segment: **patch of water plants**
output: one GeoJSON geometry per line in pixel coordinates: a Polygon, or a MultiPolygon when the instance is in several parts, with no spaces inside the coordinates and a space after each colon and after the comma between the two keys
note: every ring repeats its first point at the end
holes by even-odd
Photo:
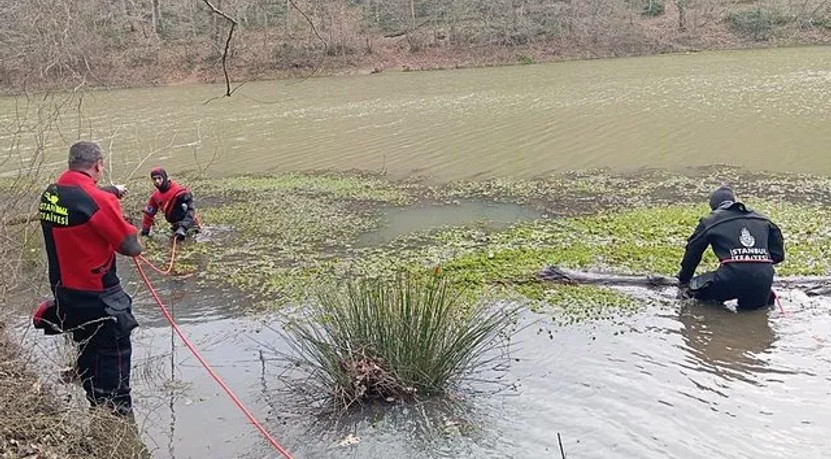
{"type": "MultiPolygon", "coordinates": [[[[831,218],[831,183],[827,178],[802,175],[761,175],[730,168],[696,169],[685,175],[655,170],[620,176],[603,171],[574,172],[526,180],[499,179],[428,186],[415,181],[394,183],[381,176],[352,174],[290,174],[271,177],[241,177],[193,182],[205,228],[230,228],[219,235],[182,249],[183,259],[198,266],[201,281],[226,283],[250,293],[254,304],[268,308],[305,301],[314,285],[352,278],[392,279],[401,272],[413,272],[438,266],[473,298],[490,297],[525,301],[533,307],[552,307],[561,313],[577,318],[597,316],[583,311],[629,311],[638,305],[622,292],[600,287],[551,285],[536,281],[536,274],[544,265],[555,264],[573,268],[643,274],[676,274],[687,236],[706,212],[706,193],[722,182],[738,182],[737,191],[748,204],[769,215],[783,228],[789,256],[777,271],[782,275],[827,274],[831,269],[831,232],[824,223],[831,218]],[[361,234],[377,230],[385,209],[428,203],[452,205],[463,198],[518,203],[544,212],[544,218],[518,223],[501,230],[486,229],[474,222],[468,225],[438,228],[405,235],[383,245],[364,247],[355,244],[361,234]]],[[[715,259],[708,253],[701,268],[715,267],[715,259]]]]}

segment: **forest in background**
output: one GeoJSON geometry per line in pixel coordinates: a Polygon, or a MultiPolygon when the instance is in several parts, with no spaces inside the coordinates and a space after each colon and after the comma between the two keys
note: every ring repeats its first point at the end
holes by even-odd
{"type": "Polygon", "coordinates": [[[229,76],[236,81],[321,74],[372,73],[388,70],[415,70],[543,62],[556,60],[637,55],[696,50],[827,43],[831,37],[831,2],[823,0],[254,0],[0,0],[3,26],[0,31],[0,91],[11,93],[25,90],[85,86],[136,86],[223,81],[222,60],[232,20],[237,23],[226,52],[229,76]]]}

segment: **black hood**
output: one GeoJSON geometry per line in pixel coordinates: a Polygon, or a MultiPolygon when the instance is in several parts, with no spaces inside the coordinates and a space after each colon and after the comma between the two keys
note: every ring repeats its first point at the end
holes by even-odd
{"type": "Polygon", "coordinates": [[[162,177],[162,184],[157,186],[154,181],[154,186],[156,186],[160,191],[164,192],[169,188],[170,184],[167,173],[163,168],[159,167],[160,168],[155,168],[151,171],[150,176],[152,180],[156,177],[162,177]]]}
{"type": "Polygon", "coordinates": [[[733,191],[730,187],[726,185],[722,185],[715,190],[710,194],[709,201],[709,205],[712,211],[720,207],[722,203],[727,202],[736,202],[736,197],[733,191]]]}

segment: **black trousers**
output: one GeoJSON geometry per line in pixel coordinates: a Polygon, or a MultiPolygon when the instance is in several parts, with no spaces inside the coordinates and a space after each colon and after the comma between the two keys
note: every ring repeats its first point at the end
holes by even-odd
{"type": "Polygon", "coordinates": [[[195,214],[195,210],[193,208],[189,208],[184,214],[184,216],[181,220],[171,223],[171,228],[174,232],[180,228],[183,228],[186,232],[189,231],[194,230],[198,232],[200,228],[199,227],[195,214]]]}
{"type": "Polygon", "coordinates": [[[186,232],[193,230],[198,231],[199,227],[198,220],[195,213],[196,209],[194,199],[190,193],[184,193],[178,197],[172,207],[165,215],[166,220],[171,224],[171,228],[174,232],[182,227],[186,232]]]}
{"type": "Polygon", "coordinates": [[[751,310],[773,305],[775,300],[771,289],[773,281],[774,271],[773,266],[767,263],[734,263],[722,265],[718,270],[694,277],[690,282],[690,292],[693,297],[700,300],[721,302],[734,299],[738,300],[738,310],[751,310]]]}
{"type": "Polygon", "coordinates": [[[128,414],[132,412],[132,403],[130,383],[132,346],[129,332],[125,334],[120,332],[116,323],[108,320],[97,326],[85,327],[85,331],[73,333],[73,339],[79,344],[79,352],[77,358],[77,371],[89,402],[94,406],[104,405],[110,408],[118,414],[128,414]]]}
{"type": "Polygon", "coordinates": [[[83,299],[77,297],[72,301],[59,301],[59,307],[63,306],[63,312],[67,331],[72,329],[72,337],[79,347],[76,363],[78,376],[82,383],[87,398],[92,405],[105,405],[118,414],[131,414],[132,408],[130,381],[132,346],[130,336],[132,331],[138,324],[132,314],[131,309],[132,300],[119,286],[106,292],[86,295],[83,299]]]}

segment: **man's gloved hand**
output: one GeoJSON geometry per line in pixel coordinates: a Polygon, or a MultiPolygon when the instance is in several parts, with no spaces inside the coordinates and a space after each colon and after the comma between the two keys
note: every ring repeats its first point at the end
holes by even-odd
{"type": "Polygon", "coordinates": [[[140,231],[140,235],[145,237],[149,236],[150,233],[150,229],[148,228],[142,228],[140,231]]]}
{"type": "Polygon", "coordinates": [[[122,185],[120,184],[118,185],[113,185],[113,186],[117,192],[116,194],[119,199],[123,198],[127,193],[128,191],[126,185],[122,185]]]}
{"type": "Polygon", "coordinates": [[[684,299],[688,299],[692,298],[692,295],[690,291],[689,284],[690,283],[683,283],[685,284],[680,284],[678,285],[678,289],[676,294],[676,298],[679,299],[683,300],[684,299]]]}
{"type": "Polygon", "coordinates": [[[181,241],[185,239],[186,235],[186,231],[183,227],[179,227],[174,234],[174,238],[175,237],[177,241],[181,241]]]}

